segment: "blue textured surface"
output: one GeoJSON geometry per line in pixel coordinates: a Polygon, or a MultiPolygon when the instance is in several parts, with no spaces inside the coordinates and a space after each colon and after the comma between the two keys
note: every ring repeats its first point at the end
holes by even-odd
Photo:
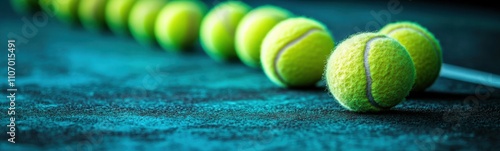
{"type": "MultiPolygon", "coordinates": [[[[0,132],[0,151],[23,150],[205,150],[352,150],[491,150],[500,148],[500,90],[478,85],[440,78],[427,92],[413,95],[390,111],[376,114],[359,114],[350,112],[342,108],[327,91],[324,82],[317,89],[287,90],[273,85],[260,70],[251,69],[240,63],[217,63],[206,56],[198,45],[192,52],[181,54],[168,53],[156,48],[142,47],[130,38],[121,38],[108,34],[92,34],[79,28],[69,28],[58,23],[52,18],[47,26],[40,27],[37,35],[30,39],[28,44],[17,46],[17,82],[19,90],[16,103],[17,144],[11,144],[6,141],[8,137],[5,132],[0,132]]],[[[499,56],[494,39],[500,34],[500,21],[486,12],[470,9],[478,15],[456,17],[454,13],[468,14],[450,6],[449,11],[419,12],[420,5],[412,5],[408,2],[401,3],[406,6],[404,12],[393,16],[392,20],[415,20],[430,28],[442,42],[445,62],[487,70],[499,74],[498,60],[490,59],[499,56]],[[468,20],[477,20],[478,24],[471,24],[468,20]]],[[[372,6],[335,3],[323,3],[275,2],[298,14],[314,17],[328,25],[338,42],[354,32],[353,26],[362,27],[371,20],[370,11],[384,9],[385,3],[372,6]]],[[[1,33],[19,32],[22,24],[20,18],[14,15],[2,17],[1,33]]],[[[7,102],[2,104],[1,125],[6,125],[8,121],[5,113],[7,102]]],[[[2,93],[8,87],[2,81],[2,93]]],[[[262,3],[249,3],[254,7],[262,3]]],[[[1,66],[2,70],[6,72],[6,66],[1,66]]]]}

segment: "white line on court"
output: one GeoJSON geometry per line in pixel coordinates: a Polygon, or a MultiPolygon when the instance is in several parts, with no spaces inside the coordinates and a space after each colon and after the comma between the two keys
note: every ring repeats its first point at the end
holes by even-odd
{"type": "Polygon", "coordinates": [[[497,88],[500,88],[500,76],[494,74],[476,70],[466,68],[448,64],[443,64],[443,65],[441,69],[440,76],[443,77],[451,79],[474,83],[497,88]]]}

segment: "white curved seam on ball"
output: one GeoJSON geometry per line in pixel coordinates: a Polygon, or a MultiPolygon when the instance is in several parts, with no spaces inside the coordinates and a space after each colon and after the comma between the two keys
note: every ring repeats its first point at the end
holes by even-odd
{"type": "Polygon", "coordinates": [[[428,37],[427,35],[420,31],[412,28],[406,27],[402,27],[404,28],[398,28],[389,32],[387,35],[389,35],[394,32],[397,31],[405,29],[408,29],[416,32],[420,35],[422,36],[430,42],[434,49],[433,49],[435,53],[435,54],[440,62],[441,62],[441,58],[439,53],[439,49],[437,45],[436,45],[432,39],[433,38],[428,37]]]}
{"type": "Polygon", "coordinates": [[[373,80],[372,80],[369,62],[369,53],[371,49],[371,44],[374,40],[385,38],[381,36],[376,36],[378,37],[374,37],[367,42],[365,48],[364,52],[364,56],[363,60],[365,71],[367,83],[366,90],[367,97],[369,101],[370,104],[375,107],[381,109],[387,109],[387,107],[384,107],[377,103],[373,97],[372,92],[372,84],[373,80]]]}
{"type": "Polygon", "coordinates": [[[314,28],[310,29],[299,37],[285,45],[284,47],[279,50],[277,55],[274,59],[274,70],[275,74],[282,83],[286,83],[284,79],[283,78],[279,73],[277,64],[282,55],[285,51],[286,50],[290,47],[297,43],[304,38],[316,31],[321,31],[321,30],[317,28],[314,28]]]}
{"type": "MultiPolygon", "coordinates": [[[[237,30],[241,30],[239,28],[245,29],[243,33],[244,33],[246,34],[238,33],[237,34],[243,35],[245,41],[251,41],[245,36],[250,35],[253,33],[247,34],[246,33],[248,33],[249,28],[254,26],[253,23],[256,23],[255,19],[256,20],[258,16],[258,15],[253,14],[248,17],[246,16],[242,19],[240,23],[242,27],[237,28],[237,30]],[[242,22],[246,21],[245,22],[245,23],[242,22]],[[251,22],[252,24],[250,24],[251,22]]],[[[254,59],[250,53],[251,52],[246,49],[245,50],[247,51],[237,51],[237,53],[241,53],[244,57],[241,58],[251,58],[254,59]]],[[[241,59],[243,60],[245,59],[241,59]]],[[[259,50],[260,52],[260,49],[259,50]]]]}
{"type": "Polygon", "coordinates": [[[222,8],[218,8],[221,9],[217,16],[218,16],[218,17],[221,21],[223,25],[226,28],[224,28],[229,35],[234,35],[234,31],[230,24],[229,19],[230,10],[227,10],[231,8],[226,7],[220,7],[222,8]]]}

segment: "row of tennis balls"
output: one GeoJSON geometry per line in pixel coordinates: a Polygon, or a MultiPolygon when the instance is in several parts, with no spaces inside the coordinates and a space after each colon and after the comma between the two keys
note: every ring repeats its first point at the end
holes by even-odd
{"type": "MultiPolygon", "coordinates": [[[[356,111],[376,111],[391,107],[403,100],[410,90],[421,91],[431,85],[437,77],[441,64],[441,49],[438,42],[431,33],[421,26],[411,23],[398,23],[386,26],[381,32],[389,35],[376,34],[371,36],[364,34],[351,37],[339,45],[333,53],[334,44],[333,39],[324,25],[314,20],[300,17],[294,17],[289,11],[273,6],[263,6],[250,11],[250,7],[241,2],[235,1],[224,2],[215,7],[203,18],[205,6],[197,1],[183,1],[171,2],[165,6],[163,1],[110,0],[107,5],[108,9],[104,9],[109,26],[112,31],[125,36],[129,30],[138,41],[147,45],[152,45],[155,40],[155,34],[160,45],[168,50],[183,50],[194,42],[198,33],[196,27],[201,23],[201,42],[204,49],[212,58],[221,61],[231,60],[238,56],[246,64],[253,67],[258,67],[262,65],[267,76],[275,83],[284,87],[296,87],[313,86],[320,80],[325,69],[324,65],[329,55],[331,56],[325,72],[327,82],[332,93],[339,102],[348,109],[356,111]],[[353,56],[354,52],[360,51],[367,52],[378,52],[372,64],[371,55],[367,53],[360,56],[353,56]],[[375,41],[360,42],[358,37],[377,37],[375,41]],[[109,11],[113,8],[122,8],[114,11],[109,11]],[[350,50],[359,47],[366,49],[350,50]],[[130,9],[128,13],[126,8],[130,9]]],[[[94,18],[81,16],[83,26],[89,29],[98,31],[102,30],[104,22],[94,18]]],[[[73,24],[76,17],[69,17],[69,22],[73,24]]],[[[93,7],[106,6],[104,2],[100,1],[99,5],[93,7]]],[[[97,0],[89,0],[81,3],[89,3],[97,0]]]]}
{"type": "MultiPolygon", "coordinates": [[[[206,13],[206,5],[200,1],[196,0],[179,0],[175,1],[159,0],[40,0],[39,3],[43,10],[54,14],[62,22],[72,26],[81,25],[86,29],[94,32],[99,33],[109,29],[114,33],[121,36],[126,36],[130,35],[140,43],[144,45],[151,46],[158,44],[168,50],[178,51],[185,49],[193,43],[197,38],[199,27],[199,23],[206,13]]],[[[16,3],[21,3],[21,1],[37,1],[35,0],[20,0],[16,3]]]]}
{"type": "Polygon", "coordinates": [[[254,67],[259,67],[261,63],[266,75],[276,84],[285,87],[303,87],[314,86],[322,77],[324,73],[329,89],[342,106],[350,110],[362,112],[379,111],[391,108],[401,102],[412,91],[422,91],[434,83],[439,74],[442,62],[442,56],[441,47],[437,39],[425,28],[415,23],[407,22],[400,22],[387,25],[377,33],[361,33],[353,35],[342,42],[334,49],[334,41],[327,28],[322,24],[312,19],[301,17],[294,17],[286,10],[272,6],[264,6],[253,10],[242,18],[240,23],[228,23],[219,16],[233,17],[239,13],[227,14],[239,10],[242,16],[245,8],[241,3],[231,3],[216,7],[207,15],[201,29],[202,43],[206,51],[214,58],[218,60],[226,60],[233,57],[233,41],[230,29],[235,29],[235,43],[236,53],[245,64],[254,67]],[[231,28],[227,25],[237,25],[237,28],[231,28]]]}

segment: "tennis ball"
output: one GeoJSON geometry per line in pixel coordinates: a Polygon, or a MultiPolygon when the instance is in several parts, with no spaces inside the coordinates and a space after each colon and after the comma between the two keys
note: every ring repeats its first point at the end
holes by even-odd
{"type": "Polygon", "coordinates": [[[439,75],[442,63],[442,54],[441,47],[438,40],[434,36],[433,34],[423,27],[416,23],[408,22],[398,22],[396,23],[388,24],[380,30],[380,32],[389,36],[395,39],[401,43],[406,49],[409,53],[412,58],[415,65],[416,71],[416,81],[414,86],[413,91],[422,91],[432,85],[439,75]]]}
{"type": "Polygon", "coordinates": [[[198,38],[200,25],[204,15],[206,11],[206,5],[200,1],[184,0],[180,0],[178,1],[173,1],[167,4],[160,12],[157,18],[155,28],[155,35],[157,39],[160,46],[165,49],[171,51],[179,51],[184,50],[193,44],[198,38]]]}
{"type": "Polygon", "coordinates": [[[84,28],[90,31],[95,32],[101,32],[105,30],[106,30],[105,18],[104,14],[107,1],[108,0],[81,0],[78,7],[78,14],[80,21],[84,28]]]}
{"type": "Polygon", "coordinates": [[[409,54],[401,44],[394,39],[379,33],[362,33],[353,36],[340,43],[331,55],[326,66],[326,70],[325,75],[329,90],[340,104],[349,110],[359,112],[374,112],[388,109],[400,103],[409,93],[414,83],[416,73],[414,65],[409,54]]]}
{"type": "Polygon", "coordinates": [[[236,51],[238,56],[242,62],[251,67],[260,67],[260,52],[261,48],[260,47],[264,38],[269,31],[277,24],[281,21],[293,15],[288,11],[284,9],[270,5],[266,5],[257,8],[249,12],[241,21],[237,28],[236,33],[236,37],[235,41],[236,51]]]}
{"type": "Polygon", "coordinates": [[[57,19],[65,24],[72,26],[78,25],[79,23],[78,12],[78,8],[80,1],[81,0],[40,0],[39,3],[43,10],[54,15],[57,19]]]}
{"type": "Polygon", "coordinates": [[[40,6],[38,4],[38,0],[10,0],[11,7],[13,8],[16,13],[23,15],[30,15],[40,10],[40,6]]]}
{"type": "Polygon", "coordinates": [[[322,24],[314,20],[301,17],[296,18],[290,18],[283,21],[274,26],[264,38],[261,49],[261,56],[262,65],[266,74],[271,81],[280,86],[285,87],[304,87],[313,86],[321,79],[326,61],[334,46],[334,42],[332,37],[326,27],[322,24]]]}
{"type": "Polygon", "coordinates": [[[109,0],[108,4],[106,5],[105,14],[105,18],[106,22],[108,25],[110,30],[115,34],[121,36],[126,36],[130,34],[128,23],[129,15],[132,8],[132,7],[137,0],[109,0]]]}
{"type": "Polygon", "coordinates": [[[157,44],[154,34],[154,27],[158,14],[162,7],[166,4],[166,0],[138,0],[134,5],[131,10],[129,17],[129,21],[128,22],[131,34],[140,44],[147,46],[152,46],[157,44]]]}
{"type": "Polygon", "coordinates": [[[201,42],[202,46],[207,54],[212,58],[218,61],[225,61],[230,60],[236,57],[234,42],[236,28],[243,16],[249,11],[250,7],[242,2],[236,1],[227,1],[216,6],[206,15],[202,22],[200,32],[201,42]]]}

